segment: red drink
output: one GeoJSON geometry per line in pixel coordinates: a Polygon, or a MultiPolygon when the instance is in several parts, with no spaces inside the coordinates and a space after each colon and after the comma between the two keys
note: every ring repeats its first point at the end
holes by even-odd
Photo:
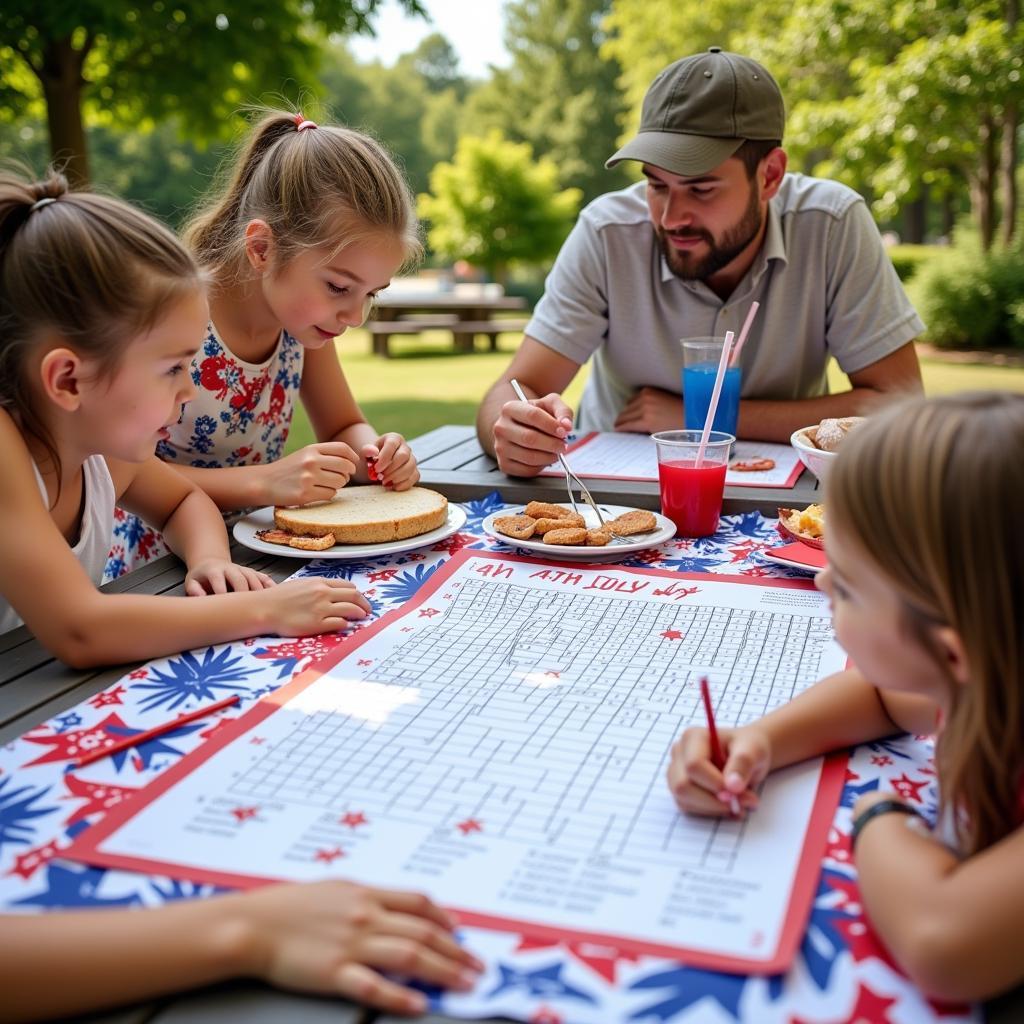
{"type": "Polygon", "coordinates": [[[678,535],[688,537],[709,536],[716,531],[721,510],[727,467],[726,463],[713,464],[706,461],[697,467],[695,460],[659,461],[659,474],[662,512],[675,523],[678,535]]]}

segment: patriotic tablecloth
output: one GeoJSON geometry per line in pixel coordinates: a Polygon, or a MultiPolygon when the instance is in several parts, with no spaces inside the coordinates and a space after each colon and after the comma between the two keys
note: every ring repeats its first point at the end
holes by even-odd
{"type": "MultiPolygon", "coordinates": [[[[795,964],[787,974],[765,978],[719,974],[653,958],[620,955],[613,949],[587,944],[552,944],[474,928],[465,929],[463,939],[489,966],[473,994],[433,997],[438,1011],[465,1018],[503,1016],[536,1024],[610,1024],[621,1021],[651,1021],[681,1024],[747,1021],[759,1024],[962,1021],[981,1019],[966,1007],[941,1006],[924,998],[899,972],[863,918],[850,851],[850,809],[860,794],[881,788],[895,790],[929,816],[935,816],[936,793],[931,743],[908,738],[860,746],[852,757],[841,802],[829,839],[807,932],[795,964]]],[[[76,907],[134,907],[213,894],[212,887],[71,863],[60,858],[75,836],[258,700],[316,661],[346,637],[332,636],[302,639],[262,638],[197,650],[155,661],[126,674],[117,684],[0,748],[0,901],[8,911],[30,912],[76,907]],[[132,736],[172,716],[237,692],[243,705],[221,718],[190,723],[130,750],[76,770],[70,764],[107,736],[132,736]]],[[[503,506],[498,493],[465,505],[469,518],[463,531],[431,548],[367,561],[309,562],[299,573],[351,579],[372,603],[374,618],[404,603],[452,553],[464,547],[506,550],[482,532],[482,519],[503,506]]],[[[624,560],[623,564],[691,572],[719,572],[757,577],[791,575],[762,557],[764,550],[778,543],[773,520],[751,513],[725,518],[713,539],[671,541],[624,560]]]]}

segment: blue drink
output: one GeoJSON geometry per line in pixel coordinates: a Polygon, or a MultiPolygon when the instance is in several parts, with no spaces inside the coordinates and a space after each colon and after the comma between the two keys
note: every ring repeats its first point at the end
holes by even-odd
{"type": "MultiPolygon", "coordinates": [[[[682,374],[685,427],[691,430],[702,430],[710,403],[717,371],[717,363],[699,363],[684,368],[682,374]]],[[[712,429],[737,436],[737,429],[741,384],[741,367],[733,367],[726,370],[712,429]]]]}

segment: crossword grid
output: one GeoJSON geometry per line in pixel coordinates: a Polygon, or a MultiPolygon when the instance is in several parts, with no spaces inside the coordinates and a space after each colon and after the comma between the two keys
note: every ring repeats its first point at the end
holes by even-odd
{"type": "MultiPolygon", "coordinates": [[[[703,723],[697,680],[707,673],[721,725],[743,724],[788,700],[821,676],[820,658],[832,635],[828,619],[774,612],[649,603],[575,592],[551,592],[491,580],[467,581],[442,618],[397,644],[380,662],[357,673],[381,702],[380,720],[328,711],[305,716],[287,736],[270,745],[231,787],[232,796],[334,809],[359,806],[371,815],[449,830],[466,818],[484,823],[487,836],[596,856],[663,863],[667,851],[681,863],[729,870],[744,825],[724,820],[714,830],[689,828],[686,819],[667,810],[662,790],[670,742],[688,725],[703,723]],[[416,700],[396,701],[405,687],[417,692],[416,700]]],[[[353,658],[342,663],[351,674],[353,658]]]]}

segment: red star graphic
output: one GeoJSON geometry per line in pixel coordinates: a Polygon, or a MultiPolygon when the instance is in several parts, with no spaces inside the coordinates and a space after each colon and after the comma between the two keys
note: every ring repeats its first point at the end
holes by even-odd
{"type": "Polygon", "coordinates": [[[83,754],[105,746],[109,746],[123,738],[123,733],[111,733],[111,729],[124,728],[125,724],[116,713],[112,713],[95,725],[59,734],[27,735],[23,738],[29,742],[48,746],[52,748],[35,760],[26,763],[21,767],[27,767],[39,764],[75,760],[83,754]]]}
{"type": "Polygon", "coordinates": [[[315,852],[314,861],[330,864],[335,860],[344,857],[346,852],[341,848],[336,846],[331,848],[319,849],[315,852]]]}
{"type": "Polygon", "coordinates": [[[18,855],[13,866],[7,875],[17,875],[27,881],[36,871],[60,853],[56,839],[41,846],[18,855]]]}
{"type": "Polygon", "coordinates": [[[363,594],[370,597],[375,596],[376,592],[376,588],[368,588],[363,590],[363,594]]]}
{"type": "Polygon", "coordinates": [[[663,560],[663,555],[660,549],[656,548],[652,548],[639,551],[632,556],[642,562],[649,564],[654,564],[663,560]]]}
{"type": "Polygon", "coordinates": [[[80,799],[86,801],[65,822],[65,827],[71,826],[84,819],[97,814],[101,815],[130,796],[138,792],[137,788],[89,782],[67,772],[62,778],[70,796],[60,798],[66,800],[80,799]]]}
{"type": "Polygon", "coordinates": [[[97,708],[110,705],[118,705],[123,704],[122,695],[125,691],[124,686],[119,685],[111,690],[97,694],[88,701],[89,704],[97,708]]]}
{"type": "Polygon", "coordinates": [[[280,643],[267,645],[258,653],[253,656],[263,660],[273,660],[285,658],[300,660],[308,656],[317,661],[327,654],[330,650],[340,642],[343,638],[335,634],[325,634],[318,636],[301,638],[280,643]]]}
{"type": "Polygon", "coordinates": [[[135,670],[134,670],[128,674],[128,678],[134,680],[140,680],[148,677],[149,671],[147,668],[140,668],[135,670]]]}
{"type": "Polygon", "coordinates": [[[744,569],[741,569],[739,574],[744,576],[756,578],[765,577],[771,575],[772,571],[765,567],[761,566],[755,566],[744,569]]]}
{"type": "Polygon", "coordinates": [[[670,640],[679,640],[683,639],[684,635],[680,630],[668,629],[660,634],[661,637],[670,640]]]}
{"type": "Polygon", "coordinates": [[[368,573],[368,580],[373,583],[390,581],[394,579],[398,572],[398,568],[390,568],[368,573]]]}
{"type": "Polygon", "coordinates": [[[529,1019],[529,1024],[563,1024],[563,1018],[554,1010],[548,1007],[542,1005],[533,1013],[529,1019]]]}
{"type": "Polygon", "coordinates": [[[338,823],[354,829],[363,824],[368,824],[368,820],[365,816],[363,812],[348,812],[338,819],[338,823]]]}
{"type": "Polygon", "coordinates": [[[893,763],[893,759],[888,755],[872,755],[871,760],[872,765],[883,766],[890,765],[893,763]]]}
{"type": "Polygon", "coordinates": [[[422,554],[414,553],[407,556],[409,561],[418,561],[423,560],[427,557],[422,554]]]}
{"type": "Polygon", "coordinates": [[[845,768],[845,781],[849,782],[852,781],[856,781],[860,779],[860,776],[849,768],[845,768]]]}
{"type": "Polygon", "coordinates": [[[208,728],[200,731],[199,736],[204,739],[208,739],[234,723],[237,719],[225,716],[221,716],[208,728]]]}
{"type": "Polygon", "coordinates": [[[424,608],[419,611],[419,617],[432,617],[440,613],[440,610],[432,608],[424,608]]]}
{"type": "Polygon", "coordinates": [[[232,809],[230,813],[234,816],[240,824],[250,819],[254,819],[260,810],[259,806],[240,806],[232,809]]]}
{"type": "Polygon", "coordinates": [[[451,537],[439,542],[430,549],[435,552],[444,551],[450,554],[454,554],[463,548],[473,543],[478,538],[469,534],[457,533],[451,537]]]}
{"type": "Polygon", "coordinates": [[[469,818],[455,825],[463,835],[468,835],[474,832],[482,832],[482,823],[475,819],[469,818]]]}
{"type": "Polygon", "coordinates": [[[753,551],[757,550],[761,547],[766,546],[753,541],[745,541],[737,545],[731,546],[728,549],[732,557],[731,564],[735,564],[746,560],[753,551]]]}
{"type": "Polygon", "coordinates": [[[624,953],[615,947],[600,945],[588,942],[554,942],[521,936],[515,952],[526,952],[538,949],[550,949],[561,948],[565,950],[575,959],[586,966],[613,986],[616,982],[617,969],[620,964],[636,964],[640,958],[638,954],[624,953]]]}
{"type": "Polygon", "coordinates": [[[911,779],[905,773],[898,778],[890,780],[892,786],[895,790],[903,799],[915,802],[921,802],[921,798],[920,791],[929,784],[927,780],[915,781],[911,779]]]}

